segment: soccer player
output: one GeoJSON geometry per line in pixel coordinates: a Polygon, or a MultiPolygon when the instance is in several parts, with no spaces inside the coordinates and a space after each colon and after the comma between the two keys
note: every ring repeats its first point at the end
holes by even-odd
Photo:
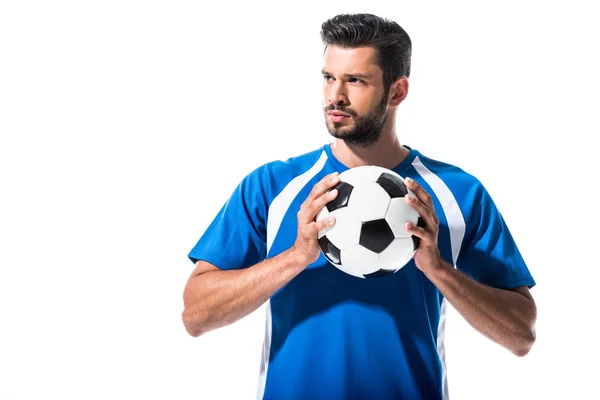
{"type": "Polygon", "coordinates": [[[339,15],[323,23],[321,34],[324,43],[323,84],[324,116],[332,141],[315,150],[284,161],[271,161],[248,173],[188,254],[195,267],[184,289],[183,323],[188,333],[194,337],[235,322],[266,303],[267,319],[257,399],[443,399],[448,397],[445,372],[443,316],[448,302],[477,330],[517,356],[527,355],[535,340],[536,305],[529,291],[534,281],[495,203],[478,179],[455,166],[428,157],[399,141],[394,124],[397,108],[407,96],[411,57],[411,39],[397,23],[371,14],[339,15]],[[421,240],[414,258],[397,273],[380,278],[362,279],[346,274],[331,265],[320,252],[316,233],[335,221],[314,221],[319,210],[337,194],[329,191],[338,181],[337,174],[360,165],[376,165],[389,168],[404,177],[416,196],[407,200],[418,211],[424,222],[423,226],[406,225],[406,229],[421,240]]]}

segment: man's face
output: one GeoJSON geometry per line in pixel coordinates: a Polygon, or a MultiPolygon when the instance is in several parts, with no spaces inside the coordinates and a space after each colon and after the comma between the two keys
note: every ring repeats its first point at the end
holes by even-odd
{"type": "Polygon", "coordinates": [[[374,49],[370,47],[347,49],[334,46],[328,46],[324,57],[323,78],[324,109],[327,129],[333,137],[345,140],[349,144],[366,147],[378,140],[387,117],[387,98],[388,93],[384,93],[383,72],[374,62],[374,49]]]}

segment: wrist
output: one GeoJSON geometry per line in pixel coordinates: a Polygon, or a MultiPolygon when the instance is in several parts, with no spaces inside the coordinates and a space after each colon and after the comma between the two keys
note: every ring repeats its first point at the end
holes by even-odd
{"type": "Polygon", "coordinates": [[[296,267],[301,269],[305,269],[311,262],[305,252],[299,249],[296,246],[292,246],[286,253],[286,263],[292,267],[296,267]]]}
{"type": "Polygon", "coordinates": [[[423,270],[424,274],[432,281],[446,280],[454,271],[454,267],[446,261],[440,256],[435,259],[434,261],[429,264],[429,268],[423,270]]]}

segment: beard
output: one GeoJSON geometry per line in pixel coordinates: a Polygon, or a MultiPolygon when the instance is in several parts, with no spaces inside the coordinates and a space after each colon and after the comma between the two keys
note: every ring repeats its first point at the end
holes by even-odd
{"type": "Polygon", "coordinates": [[[354,127],[348,127],[341,123],[331,121],[331,126],[328,122],[326,116],[326,125],[329,132],[333,137],[344,140],[349,145],[366,148],[378,141],[380,137],[387,118],[387,93],[384,93],[379,103],[367,114],[363,116],[359,116],[354,110],[332,104],[325,108],[325,113],[329,111],[338,111],[347,113],[354,119],[354,127]]]}

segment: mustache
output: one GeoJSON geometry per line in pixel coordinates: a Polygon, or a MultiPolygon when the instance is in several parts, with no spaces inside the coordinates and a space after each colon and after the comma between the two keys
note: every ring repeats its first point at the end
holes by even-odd
{"type": "Polygon", "coordinates": [[[353,117],[357,117],[357,113],[353,110],[349,108],[347,108],[343,106],[337,106],[337,107],[333,104],[328,105],[330,106],[325,107],[324,112],[333,111],[337,111],[344,112],[348,114],[353,117]]]}

